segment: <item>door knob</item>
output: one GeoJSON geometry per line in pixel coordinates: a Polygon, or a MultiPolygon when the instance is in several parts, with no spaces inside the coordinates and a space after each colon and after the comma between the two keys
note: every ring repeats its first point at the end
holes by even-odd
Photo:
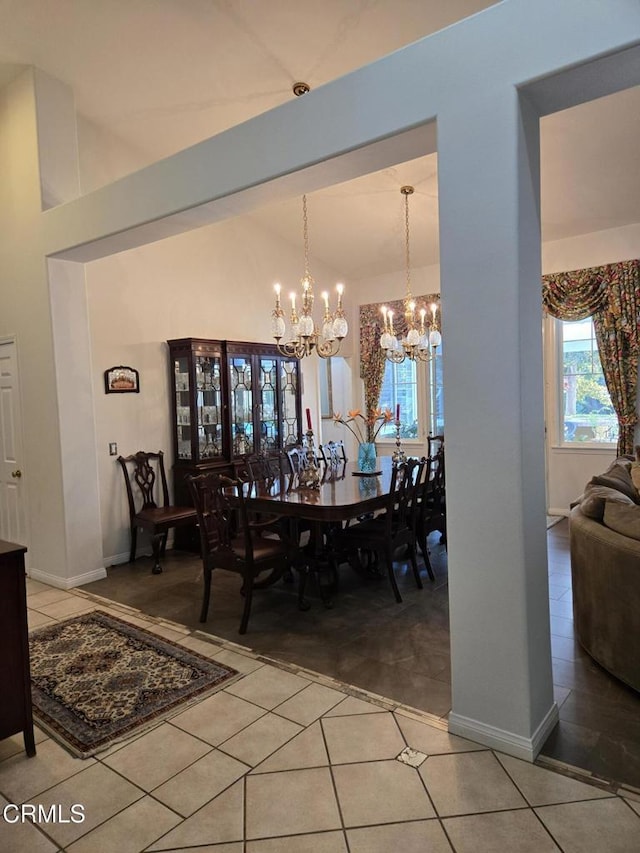
{"type": "Polygon", "coordinates": [[[21,478],[22,474],[21,470],[19,469],[17,469],[11,473],[11,476],[14,478],[21,478]]]}

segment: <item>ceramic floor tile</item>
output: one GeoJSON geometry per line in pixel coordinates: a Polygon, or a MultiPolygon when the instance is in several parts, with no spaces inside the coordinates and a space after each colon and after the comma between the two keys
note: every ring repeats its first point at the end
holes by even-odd
{"type": "Polygon", "coordinates": [[[103,759],[104,763],[147,791],[152,790],[211,750],[209,745],[174,727],[167,724],[163,724],[150,732],[103,759]]]}
{"type": "Polygon", "coordinates": [[[144,796],[144,792],[102,764],[97,763],[50,789],[45,793],[31,800],[46,807],[57,804],[63,807],[66,815],[70,814],[69,809],[74,804],[82,804],[85,818],[83,822],[55,823],[49,824],[46,828],[47,833],[61,846],[65,847],[144,796]]]}
{"type": "Polygon", "coordinates": [[[405,714],[401,712],[396,712],[395,717],[398,724],[408,745],[414,749],[429,755],[481,750],[485,748],[471,741],[451,734],[405,714]]]}
{"type": "Polygon", "coordinates": [[[438,821],[433,819],[347,830],[347,835],[350,853],[390,853],[390,851],[402,851],[402,853],[446,853],[452,853],[452,848],[448,841],[444,832],[438,821]]]}
{"type": "Polygon", "coordinates": [[[54,624],[56,620],[37,611],[29,609],[27,613],[28,623],[28,630],[31,631],[37,628],[50,624],[54,624]]]}
{"type": "Polygon", "coordinates": [[[406,745],[393,715],[389,712],[382,714],[327,718],[322,719],[322,725],[327,743],[330,760],[332,764],[373,761],[396,758],[406,745]]]}
{"type": "Polygon", "coordinates": [[[234,684],[227,688],[227,692],[270,710],[279,705],[309,685],[309,681],[289,672],[265,665],[234,684]]]}
{"type": "Polygon", "coordinates": [[[299,725],[273,714],[268,713],[237,734],[220,745],[220,749],[252,767],[259,763],[278,749],[302,730],[299,725]]]}
{"type": "Polygon", "coordinates": [[[240,780],[227,789],[149,847],[149,851],[162,850],[175,851],[198,846],[198,853],[201,845],[211,845],[242,841],[244,833],[244,782],[240,780]]]}
{"type": "Polygon", "coordinates": [[[246,842],[246,853],[347,853],[347,848],[343,833],[335,831],[268,839],[246,842]]]}
{"type": "MultiPolygon", "coordinates": [[[[14,755],[25,754],[24,738],[22,733],[20,733],[1,740],[0,741],[0,762],[14,755]]],[[[40,743],[47,739],[47,735],[40,729],[34,725],[34,738],[36,746],[40,743]]]]}
{"type": "Polygon", "coordinates": [[[523,807],[527,804],[500,764],[490,751],[461,753],[450,755],[430,756],[419,769],[431,797],[440,816],[446,816],[523,807]]]}
{"type": "MultiPolygon", "coordinates": [[[[57,844],[55,844],[30,822],[21,822],[19,813],[14,809],[9,809],[6,813],[6,817],[0,821],[0,850],[10,853],[53,853],[59,849],[57,844]]],[[[9,805],[8,801],[0,796],[0,809],[4,810],[5,806],[9,805]]]]}
{"type": "Polygon", "coordinates": [[[89,600],[82,597],[75,596],[71,596],[49,604],[38,607],[39,612],[53,619],[60,620],[94,610],[96,607],[94,603],[89,600]]]}
{"type": "Polygon", "coordinates": [[[311,684],[274,709],[276,713],[302,725],[308,725],[330,710],[345,698],[345,694],[319,684],[311,684]]]}
{"type": "Polygon", "coordinates": [[[264,663],[248,656],[226,649],[216,651],[212,658],[221,663],[231,667],[244,674],[248,674],[264,666],[264,663]]]}
{"type": "Polygon", "coordinates": [[[541,807],[534,809],[564,853],[631,853],[640,849],[640,818],[619,798],[541,807]]]}
{"type": "Polygon", "coordinates": [[[416,770],[394,760],[372,762],[360,764],[347,764],[334,767],[333,773],[341,809],[345,826],[350,827],[416,820],[434,817],[435,813],[416,770]]]}
{"type": "Polygon", "coordinates": [[[443,825],[457,853],[514,853],[560,853],[560,850],[530,809],[498,812],[444,819],[443,825]]]}
{"type": "Polygon", "coordinates": [[[323,715],[326,717],[345,716],[360,714],[385,713],[385,709],[352,696],[348,696],[328,712],[323,715]]]}
{"type": "Polygon", "coordinates": [[[329,761],[320,722],[318,720],[300,733],[264,761],[255,767],[251,774],[324,766],[328,765],[329,761]]]}
{"type": "Polygon", "coordinates": [[[28,758],[24,752],[6,759],[0,765],[0,791],[13,803],[22,803],[34,797],[95,763],[93,759],[82,760],[74,757],[51,739],[47,739],[40,744],[34,757],[28,758]]]}
{"type": "Polygon", "coordinates": [[[77,598],[73,594],[66,590],[49,587],[41,591],[27,595],[27,605],[29,609],[41,610],[42,605],[43,607],[62,600],[68,600],[72,598],[77,598]]]}
{"type": "Polygon", "coordinates": [[[138,853],[180,821],[180,817],[150,797],[145,796],[68,847],[66,853],[97,853],[97,851],[115,851],[119,853],[138,853]]]}
{"type": "Polygon", "coordinates": [[[190,815],[236,781],[249,770],[248,766],[217,750],[215,749],[153,791],[153,796],[185,817],[190,815]]]}
{"type": "Polygon", "coordinates": [[[44,583],[33,579],[27,576],[26,581],[26,590],[27,596],[31,596],[40,592],[48,591],[53,588],[49,585],[44,583]]]}
{"type": "Polygon", "coordinates": [[[246,780],[246,823],[247,839],[252,839],[282,836],[341,828],[340,818],[329,768],[316,768],[261,775],[248,776],[246,780]]]}
{"type": "Polygon", "coordinates": [[[207,698],[181,713],[171,718],[171,724],[204,740],[213,745],[218,745],[231,737],[255,721],[266,713],[264,709],[231,695],[223,690],[207,698]]]}
{"type": "Polygon", "coordinates": [[[530,805],[539,806],[550,804],[611,797],[611,793],[560,774],[504,754],[497,753],[497,758],[515,783],[530,805]]]}

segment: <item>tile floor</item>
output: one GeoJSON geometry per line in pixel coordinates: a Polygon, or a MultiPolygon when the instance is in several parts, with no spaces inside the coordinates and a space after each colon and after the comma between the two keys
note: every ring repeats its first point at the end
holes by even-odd
{"type": "MultiPolygon", "coordinates": [[[[250,625],[244,642],[260,654],[301,666],[446,719],[451,707],[447,555],[436,534],[431,535],[430,546],[436,581],[430,582],[423,568],[424,590],[417,590],[409,566],[397,562],[396,572],[403,599],[401,606],[394,603],[386,576],[364,580],[345,566],[341,572],[340,589],[332,610],[325,610],[316,595],[309,612],[298,612],[294,585],[281,584],[255,595],[250,625]]],[[[541,759],[579,768],[605,780],[620,781],[640,789],[640,695],[609,675],[582,650],[573,634],[572,597],[567,520],[563,520],[547,531],[554,689],[561,720],[543,747],[541,759]]],[[[215,580],[209,619],[204,626],[198,622],[202,583],[200,558],[177,552],[167,555],[164,574],[151,577],[149,558],[111,569],[105,579],[86,585],[84,589],[139,609],[148,614],[209,631],[229,640],[237,642],[240,613],[239,579],[222,571],[215,580]]]]}
{"type": "Polygon", "coordinates": [[[39,731],[36,758],[26,759],[20,736],[0,741],[0,798],[4,804],[85,805],[85,823],[0,823],[0,850],[16,853],[84,853],[197,850],[201,853],[428,853],[602,853],[631,853],[640,849],[640,793],[589,784],[510,757],[448,734],[442,720],[290,664],[279,664],[242,647],[80,591],[59,591],[28,581],[29,618],[32,627],[99,607],[237,668],[244,677],[133,738],[87,760],[75,759],[39,731]],[[397,760],[409,746],[415,767],[397,760]]]}

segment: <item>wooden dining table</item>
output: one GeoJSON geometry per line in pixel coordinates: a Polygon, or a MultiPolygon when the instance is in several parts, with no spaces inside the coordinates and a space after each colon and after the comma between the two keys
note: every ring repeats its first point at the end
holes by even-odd
{"type": "Polygon", "coordinates": [[[320,483],[317,489],[299,486],[297,476],[288,474],[277,478],[271,483],[260,481],[249,481],[243,484],[243,493],[247,509],[253,513],[281,516],[310,521],[311,532],[310,545],[307,553],[311,570],[317,575],[320,594],[325,607],[331,607],[338,584],[337,566],[332,557],[327,532],[334,523],[344,523],[383,508],[386,504],[391,483],[392,469],[392,457],[378,457],[379,474],[363,475],[357,471],[357,465],[348,462],[335,468],[319,467],[320,483]],[[329,583],[323,584],[320,578],[330,574],[329,583]]]}
{"type": "Polygon", "coordinates": [[[358,471],[355,464],[348,462],[333,469],[325,469],[325,465],[319,465],[320,483],[317,489],[299,487],[296,475],[287,475],[277,478],[271,483],[249,481],[244,484],[244,495],[247,508],[252,511],[288,516],[320,523],[346,521],[382,508],[388,495],[391,482],[392,466],[392,457],[378,457],[379,474],[362,476],[358,471]]]}

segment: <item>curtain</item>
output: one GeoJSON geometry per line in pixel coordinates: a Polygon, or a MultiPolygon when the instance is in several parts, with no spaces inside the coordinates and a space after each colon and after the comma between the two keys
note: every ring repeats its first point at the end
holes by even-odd
{"type": "Polygon", "coordinates": [[[632,260],[588,269],[543,276],[543,305],[546,312],[557,319],[575,321],[592,316],[605,380],[619,424],[618,455],[632,454],[634,446],[634,428],[638,420],[636,409],[636,394],[640,345],[640,260],[632,260]]]}
{"type": "MultiPolygon", "coordinates": [[[[378,407],[385,367],[385,354],[380,345],[380,336],[383,330],[383,318],[380,310],[383,304],[394,312],[394,333],[405,335],[407,330],[404,314],[404,300],[396,300],[388,302],[373,303],[360,306],[360,376],[364,381],[365,403],[365,411],[369,413],[378,407]]],[[[440,294],[430,294],[414,297],[418,306],[423,305],[428,306],[434,302],[440,305],[440,294]]]]}

